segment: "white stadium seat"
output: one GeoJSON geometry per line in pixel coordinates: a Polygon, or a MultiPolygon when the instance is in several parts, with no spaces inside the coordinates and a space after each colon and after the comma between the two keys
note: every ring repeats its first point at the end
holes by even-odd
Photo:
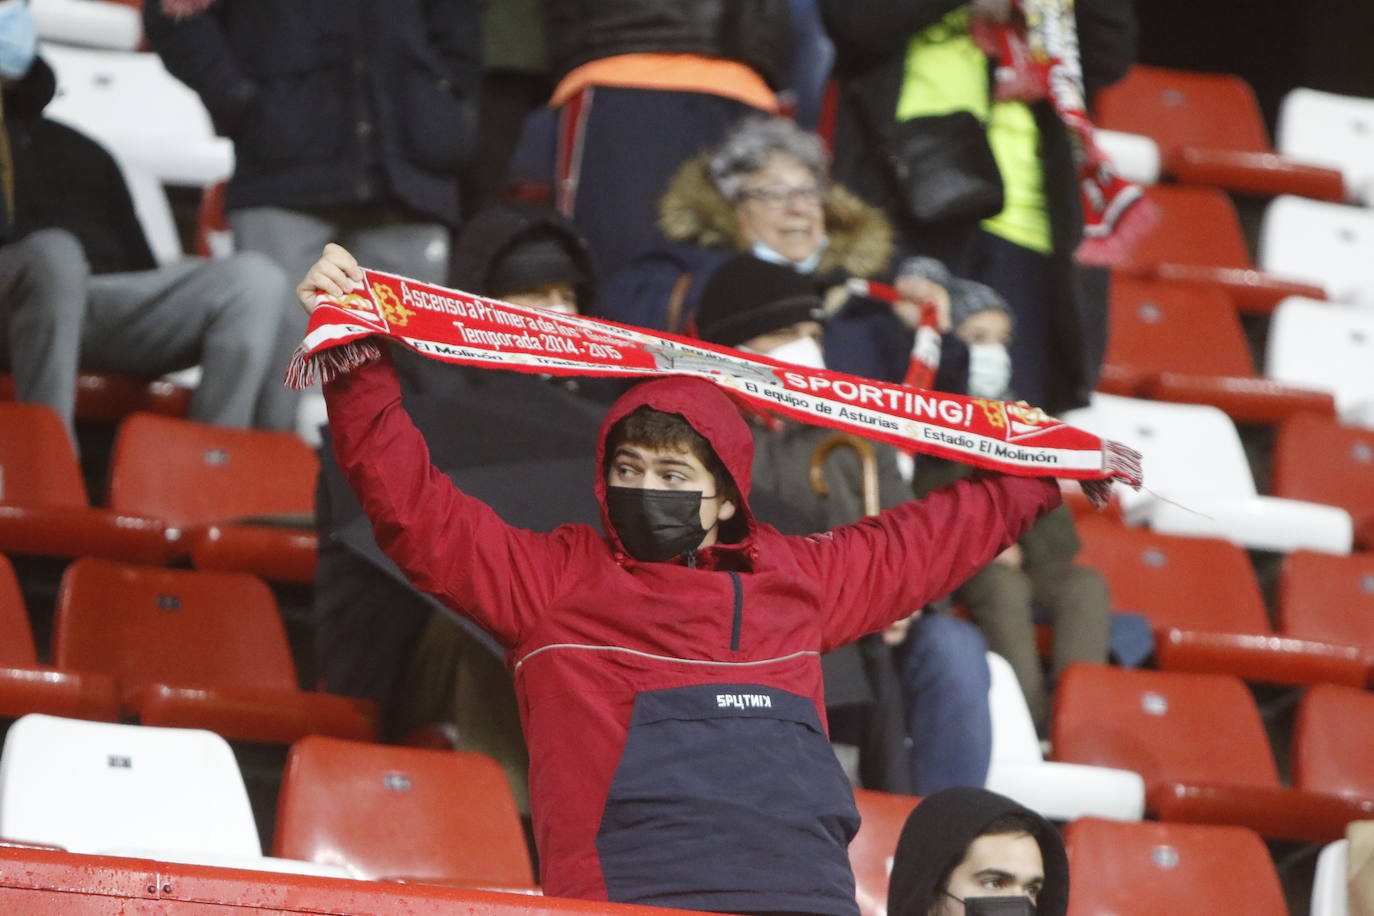
{"type": "Polygon", "coordinates": [[[1300,297],[1291,297],[1281,302],[1270,321],[1264,374],[1277,381],[1330,392],[1334,396],[1340,420],[1349,425],[1374,427],[1374,308],[1329,303],[1300,297]]]}
{"type": "Polygon", "coordinates": [[[1350,202],[1374,206],[1374,99],[1341,95],[1298,87],[1287,93],[1281,104],[1276,132],[1278,151],[1286,155],[1338,169],[1342,172],[1350,202]]]}
{"type": "Polygon", "coordinates": [[[1148,523],[1152,529],[1167,534],[1224,538],[1247,548],[1284,552],[1304,549],[1336,554],[1350,553],[1353,522],[1345,510],[1307,502],[1259,495],[1236,428],[1224,412],[1209,406],[1156,402],[1097,393],[1090,406],[1065,413],[1064,420],[1094,433],[1126,444],[1142,453],[1145,487],[1138,492],[1120,488],[1120,503],[1129,524],[1148,523]]]}
{"type": "Polygon", "coordinates": [[[1274,199],[1265,210],[1259,240],[1259,264],[1265,270],[1322,286],[1332,301],[1364,304],[1374,307],[1374,272],[1369,269],[1374,260],[1374,210],[1285,195],[1274,199]]]}
{"type": "Polygon", "coordinates": [[[1144,813],[1144,781],[1138,773],[1114,768],[1045,761],[1025,699],[1010,663],[990,651],[987,655],[991,678],[989,701],[992,724],[992,754],[985,788],[1007,796],[1053,820],[1069,821],[1084,816],[1095,816],[1118,820],[1139,821],[1144,813]]]}
{"type": "Polygon", "coordinates": [[[36,30],[42,40],[124,51],[136,51],[143,40],[143,29],[139,9],[131,5],[103,0],[31,0],[31,8],[36,30]]]}

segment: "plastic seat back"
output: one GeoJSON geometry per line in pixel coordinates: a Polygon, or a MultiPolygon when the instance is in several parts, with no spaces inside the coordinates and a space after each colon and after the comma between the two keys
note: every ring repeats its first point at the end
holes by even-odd
{"type": "Polygon", "coordinates": [[[1260,588],[1245,550],[1221,539],[1171,536],[1140,528],[1126,527],[1105,519],[1089,517],[1078,523],[1082,548],[1077,561],[1098,569],[1108,581],[1114,609],[1145,614],[1156,631],[1171,627],[1217,633],[1269,633],[1271,629],[1260,588]]]}
{"type": "Polygon", "coordinates": [[[1339,506],[1347,510],[1355,521],[1357,531],[1363,531],[1366,543],[1374,538],[1374,429],[1343,425],[1327,418],[1299,415],[1288,420],[1281,429],[1275,446],[1272,470],[1273,485],[1276,495],[1339,506]]]}
{"type": "Polygon", "coordinates": [[[31,666],[36,664],[36,651],[26,607],[12,566],[7,558],[0,554],[0,666],[31,666]]]}
{"type": "Polygon", "coordinates": [[[1300,702],[1294,728],[1292,770],[1295,787],[1315,792],[1374,800],[1374,771],[1370,768],[1374,757],[1374,695],[1364,690],[1332,685],[1315,685],[1306,692],[1300,702]]]}
{"type": "Polygon", "coordinates": [[[234,429],[149,414],[135,414],[121,424],[116,440],[111,473],[110,502],[114,510],[153,516],[178,525],[194,525],[267,515],[313,512],[318,459],[308,446],[289,433],[234,429]]]}
{"type": "Polygon", "coordinates": [[[1341,169],[1352,199],[1369,203],[1374,202],[1374,99],[1340,95],[1304,88],[1296,88],[1287,93],[1281,103],[1276,132],[1276,146],[1282,154],[1341,169]]]}
{"type": "MultiPolygon", "coordinates": [[[[1187,504],[1189,493],[1204,493],[1209,496],[1242,499],[1256,496],[1253,476],[1235,425],[1222,411],[1208,406],[1165,403],[1094,393],[1090,406],[1065,413],[1065,420],[1097,434],[1125,443],[1142,452],[1145,478],[1152,491],[1187,504]]],[[[1119,495],[1124,509],[1150,500],[1149,493],[1124,491],[1119,495]]]]}
{"type": "Polygon", "coordinates": [[[271,592],[259,578],[245,574],[176,570],[132,565],[84,557],[69,566],[63,578],[56,609],[54,659],[58,666],[107,674],[128,687],[156,682],[180,686],[296,688],[296,677],[285,631],[271,592]]]}
{"type": "Polygon", "coordinates": [[[1244,333],[1231,300],[1223,293],[1214,289],[1138,279],[1119,274],[1113,277],[1110,298],[1108,349],[1105,360],[1108,365],[1140,375],[1165,372],[1190,373],[1251,378],[1255,372],[1244,333]]]}
{"type": "Polygon", "coordinates": [[[1266,209],[1261,226],[1258,253],[1259,263],[1264,270],[1289,276],[1323,287],[1332,301],[1374,305],[1374,281],[1369,274],[1369,257],[1374,248],[1374,213],[1367,208],[1313,200],[1285,194],[1273,200],[1266,209]]]}
{"type": "Polygon", "coordinates": [[[1190,72],[1137,64],[1120,81],[1098,93],[1095,102],[1095,120],[1102,128],[1149,136],[1157,142],[1166,158],[1186,145],[1243,152],[1267,152],[1271,149],[1261,112],[1252,89],[1243,79],[1233,75],[1190,72]]]}
{"type": "Polygon", "coordinates": [[[247,793],[234,755],[225,740],[207,731],[98,723],[33,714],[18,719],[9,729],[0,759],[0,837],[61,845],[72,852],[93,853],[108,849],[130,847],[236,856],[258,856],[262,853],[247,793]]]}
{"type": "Polygon", "coordinates": [[[1255,702],[1241,680],[1226,675],[1130,670],[1081,663],[1069,667],[1058,685],[1052,729],[1054,756],[1059,760],[1133,770],[1141,774],[1151,796],[1170,782],[1278,788],[1278,773],[1255,702]]]}
{"type": "Polygon", "coordinates": [[[1069,824],[1064,833],[1071,871],[1069,916],[1115,916],[1119,914],[1228,913],[1252,916],[1287,916],[1289,911],[1278,875],[1263,840],[1253,831],[1239,827],[1150,822],[1129,823],[1086,817],[1069,824]]]}
{"type": "Polygon", "coordinates": [[[849,847],[848,852],[856,883],[856,892],[861,916],[886,916],[888,888],[895,851],[904,823],[921,800],[917,797],[860,789],[855,789],[854,798],[861,817],[861,827],[849,847]]]}
{"type": "Polygon", "coordinates": [[[73,447],[60,417],[50,408],[35,404],[0,402],[0,504],[28,506],[50,506],[82,508],[88,506],[88,497],[73,447]]]}
{"type": "Polygon", "coordinates": [[[1349,422],[1374,425],[1374,315],[1374,308],[1342,306],[1291,296],[1280,304],[1271,321],[1265,359],[1265,375],[1278,381],[1329,391],[1335,397],[1338,413],[1349,422]]]}
{"type": "Polygon", "coordinates": [[[282,781],[273,855],[346,867],[358,877],[427,879],[478,886],[531,885],[534,879],[521,822],[503,769],[485,754],[385,746],[309,735],[293,745],[282,781]]]}
{"type": "Polygon", "coordinates": [[[1301,638],[1353,645],[1359,648],[1366,665],[1374,666],[1374,553],[1364,552],[1343,556],[1301,551],[1286,556],[1278,587],[1277,600],[1281,628],[1285,635],[1301,638]]]}
{"type": "Polygon", "coordinates": [[[1160,264],[1180,264],[1227,268],[1252,268],[1252,264],[1241,225],[1233,205],[1225,193],[1214,188],[1175,186],[1151,186],[1144,191],[1155,206],[1158,218],[1155,224],[1132,243],[1123,266],[1145,268],[1160,264]]]}

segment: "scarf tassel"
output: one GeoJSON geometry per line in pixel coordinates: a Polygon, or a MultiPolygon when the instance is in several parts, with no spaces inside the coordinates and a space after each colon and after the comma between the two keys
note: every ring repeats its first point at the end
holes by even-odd
{"type": "Polygon", "coordinates": [[[372,338],[366,338],[318,351],[308,356],[304,345],[297,348],[290,359],[285,378],[285,385],[295,390],[302,390],[316,383],[325,384],[356,368],[381,357],[380,347],[372,338]]]}

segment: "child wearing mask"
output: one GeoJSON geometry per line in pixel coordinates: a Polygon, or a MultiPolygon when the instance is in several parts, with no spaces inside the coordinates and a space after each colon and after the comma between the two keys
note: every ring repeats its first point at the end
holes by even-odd
{"type": "MultiPolygon", "coordinates": [[[[430,466],[425,442],[403,411],[391,360],[385,355],[332,380],[325,388],[336,455],[371,520],[379,545],[418,587],[481,626],[506,649],[531,759],[530,794],[544,890],[549,895],[735,913],[794,912],[857,916],[857,903],[846,848],[859,823],[851,791],[826,739],[819,654],[883,628],[952,588],[1014,541],[1037,516],[1060,503],[1058,485],[1051,479],[981,474],[858,522],[814,536],[786,536],[754,519],[749,504],[754,449],[749,428],[725,393],[704,380],[671,376],[638,384],[613,404],[602,423],[593,489],[601,506],[604,534],[587,525],[565,525],[545,535],[513,528],[430,466]]],[[[362,275],[355,260],[331,245],[298,288],[303,305],[311,311],[317,291],[342,297],[362,275]]]]}
{"type": "MultiPolygon", "coordinates": [[[[1081,545],[1069,510],[1063,506],[1040,517],[1028,531],[954,593],[955,602],[966,606],[993,651],[1007,659],[1013,667],[1038,730],[1046,731],[1051,711],[1051,693],[1037,649],[1034,623],[1045,618],[1054,624],[1053,657],[1050,672],[1051,683],[1070,664],[1080,661],[1104,663],[1108,656],[1110,629],[1110,596],[1104,579],[1096,570],[1073,563],[1081,545]]],[[[969,350],[968,395],[990,399],[1016,400],[1009,386],[1012,372],[1009,350],[1014,329],[1010,308],[998,293],[984,284],[949,277],[940,263],[928,258],[912,258],[902,267],[944,284],[949,290],[952,332],[969,350]]],[[[918,493],[929,492],[968,472],[967,466],[935,459],[921,461],[914,486],[918,493]]]]}

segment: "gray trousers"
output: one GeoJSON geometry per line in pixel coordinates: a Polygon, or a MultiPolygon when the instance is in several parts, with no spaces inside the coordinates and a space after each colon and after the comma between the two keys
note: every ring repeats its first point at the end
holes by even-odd
{"type": "Polygon", "coordinates": [[[990,649],[1011,663],[1038,728],[1047,725],[1052,708],[1036,644],[1033,603],[1049,611],[1054,629],[1052,675],[1056,680],[1067,666],[1078,661],[1105,663],[1108,657],[1110,630],[1110,599],[1106,582],[1094,568],[1055,563],[1048,569],[1025,570],[1004,563],[990,562],[955,593],[956,601],[966,604],[975,623],[982,630],[990,649]]]}
{"type": "Polygon", "coordinates": [[[278,304],[290,288],[285,274],[265,257],[247,253],[216,260],[191,260],[151,271],[91,275],[78,241],[66,231],[50,228],[0,249],[0,358],[14,374],[18,399],[46,404],[58,412],[71,431],[77,367],[154,376],[200,364],[203,376],[190,401],[191,419],[225,426],[248,427],[264,388],[281,387],[280,376],[271,373],[270,358],[275,341],[278,304]]]}
{"type": "MultiPolygon", "coordinates": [[[[349,250],[362,265],[430,283],[443,283],[447,273],[449,230],[440,223],[415,221],[391,207],[367,205],[303,210],[274,207],[247,207],[228,212],[236,250],[262,253],[281,267],[290,280],[290,289],[280,299],[276,343],[270,359],[272,373],[282,376],[290,357],[304,336],[308,318],[297,302],[294,288],[318,259],[326,242],[336,242],[349,250]]],[[[265,428],[294,431],[300,394],[279,385],[265,388],[255,411],[255,425],[265,428]]]]}

